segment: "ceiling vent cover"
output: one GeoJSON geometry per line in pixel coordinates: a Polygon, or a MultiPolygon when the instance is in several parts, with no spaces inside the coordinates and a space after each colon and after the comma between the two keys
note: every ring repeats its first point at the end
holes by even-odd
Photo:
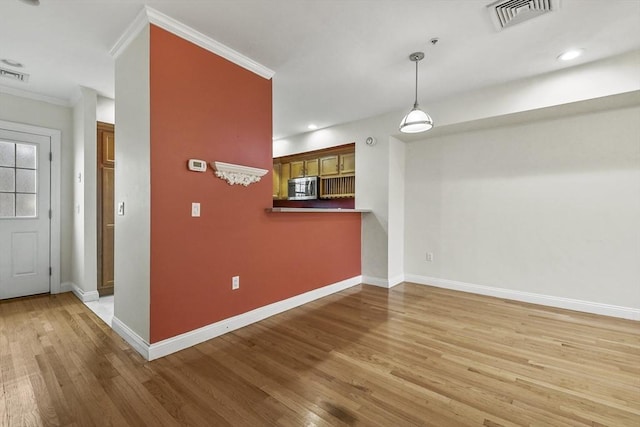
{"type": "Polygon", "coordinates": [[[18,72],[2,68],[0,68],[0,77],[2,77],[10,79],[17,81],[26,82],[24,83],[28,82],[29,76],[28,74],[18,72]]]}
{"type": "Polygon", "coordinates": [[[559,0],[499,0],[487,6],[492,19],[498,30],[504,29],[525,21],[559,9],[559,0]]]}

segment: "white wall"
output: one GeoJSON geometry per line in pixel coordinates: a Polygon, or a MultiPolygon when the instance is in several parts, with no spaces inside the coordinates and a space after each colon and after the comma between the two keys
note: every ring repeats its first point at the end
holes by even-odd
{"type": "Polygon", "coordinates": [[[96,152],[97,148],[96,113],[97,95],[93,89],[81,87],[73,111],[74,143],[74,163],[73,174],[74,196],[73,200],[74,214],[72,242],[72,281],[84,294],[80,296],[85,300],[97,299],[97,162],[96,152]]]}
{"type": "Polygon", "coordinates": [[[61,283],[70,282],[72,277],[71,268],[73,206],[72,202],[73,194],[72,178],[73,170],[73,125],[72,110],[68,107],[0,92],[0,119],[13,122],[56,129],[61,131],[61,177],[60,202],[61,210],[60,214],[61,222],[61,283]]]}
{"type": "Polygon", "coordinates": [[[404,279],[404,255],[405,221],[404,217],[405,201],[405,168],[406,144],[398,139],[391,137],[389,141],[389,207],[388,248],[388,278],[390,287],[402,282],[404,279]]]}
{"type": "Polygon", "coordinates": [[[115,216],[115,289],[114,324],[119,321],[148,343],[150,331],[150,143],[150,98],[149,75],[150,40],[149,25],[145,27],[116,59],[116,106],[115,115],[118,125],[115,130],[118,147],[116,151],[115,203],[125,202],[125,216],[115,216]]]}
{"type": "Polygon", "coordinates": [[[106,123],[115,124],[115,100],[113,99],[101,96],[97,96],[97,104],[96,117],[97,121],[106,123]]]}
{"type": "Polygon", "coordinates": [[[503,289],[637,309],[640,304],[640,107],[638,102],[635,107],[606,110],[549,120],[447,135],[410,143],[406,151],[406,220],[405,273],[411,279],[422,278],[426,284],[433,278],[503,289]],[[434,252],[434,262],[425,262],[426,251],[434,252]]]}

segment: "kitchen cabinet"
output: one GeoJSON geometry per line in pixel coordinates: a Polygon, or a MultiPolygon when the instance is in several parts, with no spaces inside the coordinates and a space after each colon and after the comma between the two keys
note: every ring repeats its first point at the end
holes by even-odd
{"type": "Polygon", "coordinates": [[[290,163],[291,167],[291,171],[290,178],[295,178],[309,176],[318,176],[318,169],[319,159],[314,159],[293,161],[290,163]]]}
{"type": "Polygon", "coordinates": [[[339,155],[332,155],[330,156],[322,157],[320,160],[320,176],[325,177],[325,176],[338,175],[339,173],[339,155]]]}
{"type": "Polygon", "coordinates": [[[346,145],[275,158],[273,160],[274,168],[273,199],[286,200],[288,195],[288,183],[289,179],[313,176],[320,176],[320,198],[351,198],[355,196],[355,144],[344,144],[346,145]]]}
{"type": "Polygon", "coordinates": [[[305,163],[305,176],[318,176],[319,174],[319,160],[320,159],[316,158],[314,159],[306,160],[305,163]]]}
{"type": "Polygon", "coordinates": [[[290,163],[283,163],[280,165],[279,188],[280,188],[278,198],[286,200],[288,196],[288,181],[291,177],[290,175],[291,167],[290,163]]]}
{"type": "Polygon", "coordinates": [[[290,178],[293,178],[304,177],[304,163],[303,159],[298,161],[292,161],[290,164],[290,178]]]}
{"type": "Polygon", "coordinates": [[[339,162],[340,166],[340,174],[350,174],[355,173],[355,153],[349,153],[345,154],[341,154],[339,162]]]}
{"type": "Polygon", "coordinates": [[[279,163],[274,163],[272,173],[273,171],[273,198],[276,199],[280,197],[280,190],[281,168],[281,164],[279,163]]]}
{"type": "Polygon", "coordinates": [[[344,154],[339,154],[323,157],[320,160],[320,176],[324,177],[349,174],[355,174],[355,153],[346,153],[344,154]]]}

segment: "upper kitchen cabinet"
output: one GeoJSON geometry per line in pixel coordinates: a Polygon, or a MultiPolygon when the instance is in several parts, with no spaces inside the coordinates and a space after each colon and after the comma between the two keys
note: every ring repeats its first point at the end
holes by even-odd
{"type": "Polygon", "coordinates": [[[281,177],[281,164],[279,163],[274,163],[273,166],[273,198],[279,198],[281,183],[280,185],[281,177]]]}
{"type": "Polygon", "coordinates": [[[309,176],[318,176],[318,157],[313,159],[301,160],[294,160],[290,162],[291,171],[290,178],[295,178],[309,176]]]}
{"type": "Polygon", "coordinates": [[[288,194],[288,180],[290,179],[291,165],[290,163],[281,163],[274,158],[273,169],[273,199],[287,199],[288,194]]]}
{"type": "Polygon", "coordinates": [[[277,200],[287,200],[288,184],[289,179],[314,176],[320,177],[320,199],[351,198],[355,197],[355,143],[335,147],[278,158],[274,158],[274,169],[273,198],[277,200]]]}
{"type": "Polygon", "coordinates": [[[337,154],[326,156],[320,158],[320,176],[325,177],[338,175],[353,174],[355,173],[355,155],[354,151],[349,153],[337,154]]]}
{"type": "Polygon", "coordinates": [[[340,155],[340,174],[355,174],[355,152],[351,153],[343,154],[340,155]]]}

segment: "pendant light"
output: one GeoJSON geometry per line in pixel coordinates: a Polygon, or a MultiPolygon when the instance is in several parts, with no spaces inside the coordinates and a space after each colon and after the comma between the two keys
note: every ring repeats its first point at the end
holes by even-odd
{"type": "Polygon", "coordinates": [[[416,75],[415,98],[413,109],[403,118],[399,127],[399,130],[404,133],[418,133],[430,130],[433,126],[433,120],[428,114],[420,109],[417,101],[418,85],[418,62],[424,58],[424,52],[414,52],[408,57],[412,61],[416,63],[416,75]]]}

